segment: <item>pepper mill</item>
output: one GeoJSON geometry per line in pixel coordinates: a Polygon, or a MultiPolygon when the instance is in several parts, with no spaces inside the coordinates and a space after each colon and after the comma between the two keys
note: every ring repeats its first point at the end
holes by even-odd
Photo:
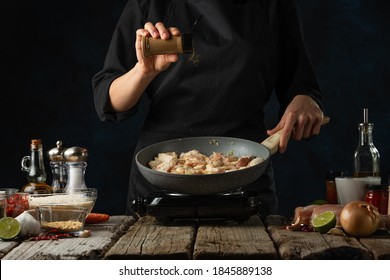
{"type": "Polygon", "coordinates": [[[65,160],[62,154],[66,148],[62,147],[62,141],[58,140],[56,143],[56,147],[48,151],[48,155],[52,172],[53,177],[52,184],[53,191],[56,192],[64,189],[66,185],[67,181],[67,174],[65,164],[65,160]]]}
{"type": "Polygon", "coordinates": [[[87,149],[80,147],[75,146],[64,150],[62,155],[65,161],[65,164],[68,177],[66,185],[64,189],[65,192],[69,193],[76,189],[83,189],[87,188],[85,182],[85,173],[87,165],[86,161],[88,157],[88,153],[87,149]]]}

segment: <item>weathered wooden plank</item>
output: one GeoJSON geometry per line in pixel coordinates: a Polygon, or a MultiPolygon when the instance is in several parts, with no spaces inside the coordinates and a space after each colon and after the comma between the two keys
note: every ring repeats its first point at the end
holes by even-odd
{"type": "Polygon", "coordinates": [[[258,216],[252,216],[249,220],[242,223],[223,222],[217,223],[215,222],[211,223],[201,222],[198,231],[194,247],[194,259],[277,259],[278,257],[277,252],[272,241],[267,233],[261,220],[258,216]]]}
{"type": "Polygon", "coordinates": [[[168,224],[161,224],[151,217],[145,217],[135,223],[133,217],[119,216],[114,216],[106,223],[86,226],[93,232],[89,238],[66,238],[55,241],[0,241],[0,258],[5,260],[24,259],[165,259],[271,259],[279,258],[286,259],[390,259],[390,235],[382,230],[367,238],[355,238],[305,232],[296,232],[285,229],[285,220],[280,216],[271,216],[266,219],[267,231],[257,216],[243,223],[206,221],[172,222],[168,224]]]}
{"type": "Polygon", "coordinates": [[[0,259],[1,259],[8,253],[13,249],[18,246],[20,242],[16,241],[4,241],[0,239],[0,259]]]}
{"type": "Polygon", "coordinates": [[[373,235],[369,237],[359,239],[360,243],[371,251],[375,259],[389,260],[390,258],[390,234],[383,230],[380,230],[373,235]]]}
{"type": "Polygon", "coordinates": [[[195,223],[191,221],[171,222],[167,224],[161,224],[154,218],[149,216],[145,216],[132,226],[129,229],[126,234],[122,236],[110,250],[106,254],[106,259],[192,259],[192,246],[194,241],[196,228],[195,223]]]}
{"type": "Polygon", "coordinates": [[[372,254],[363,246],[355,238],[331,235],[324,235],[317,232],[310,232],[292,231],[286,229],[285,219],[279,216],[268,216],[266,222],[268,230],[277,248],[282,259],[372,259],[372,254]]]}
{"type": "Polygon", "coordinates": [[[110,218],[110,220],[104,223],[87,226],[86,229],[91,229],[91,236],[86,238],[77,237],[75,238],[65,238],[57,240],[25,241],[8,253],[2,260],[10,260],[14,259],[23,260],[59,259],[101,259],[104,254],[127,229],[134,222],[134,218],[127,216],[116,216],[110,218]]]}
{"type": "Polygon", "coordinates": [[[334,235],[324,234],[322,236],[329,245],[330,247],[329,252],[328,252],[331,259],[345,260],[366,259],[373,259],[373,254],[359,242],[356,238],[345,236],[338,236],[334,235]]]}

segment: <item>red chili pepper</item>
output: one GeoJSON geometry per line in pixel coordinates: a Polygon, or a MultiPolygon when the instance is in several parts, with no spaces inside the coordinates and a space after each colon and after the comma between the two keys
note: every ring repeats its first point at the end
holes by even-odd
{"type": "Polygon", "coordinates": [[[36,236],[29,239],[31,241],[50,240],[57,240],[60,238],[75,237],[75,235],[71,233],[58,233],[58,230],[55,229],[50,231],[42,235],[36,236]]]}
{"type": "Polygon", "coordinates": [[[89,213],[86,218],[85,223],[87,224],[91,224],[98,223],[108,221],[110,216],[108,214],[96,213],[89,213]]]}

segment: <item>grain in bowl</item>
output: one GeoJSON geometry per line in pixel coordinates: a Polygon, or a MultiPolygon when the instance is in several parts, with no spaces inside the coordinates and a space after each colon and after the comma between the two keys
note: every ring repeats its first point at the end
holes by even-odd
{"type": "Polygon", "coordinates": [[[78,189],[73,192],[69,193],[61,192],[49,194],[30,194],[29,199],[29,209],[36,209],[40,206],[45,205],[60,205],[63,207],[83,207],[87,209],[87,214],[89,214],[92,210],[97,198],[97,189],[91,188],[84,189],[78,189]]]}

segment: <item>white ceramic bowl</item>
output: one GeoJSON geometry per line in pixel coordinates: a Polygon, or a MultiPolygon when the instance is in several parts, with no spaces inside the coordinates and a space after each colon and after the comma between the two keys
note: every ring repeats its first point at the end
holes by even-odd
{"type": "Polygon", "coordinates": [[[376,185],[380,185],[381,181],[381,177],[336,177],[335,180],[337,195],[339,204],[344,205],[350,202],[355,200],[359,200],[364,201],[366,190],[366,184],[376,185]]]}

